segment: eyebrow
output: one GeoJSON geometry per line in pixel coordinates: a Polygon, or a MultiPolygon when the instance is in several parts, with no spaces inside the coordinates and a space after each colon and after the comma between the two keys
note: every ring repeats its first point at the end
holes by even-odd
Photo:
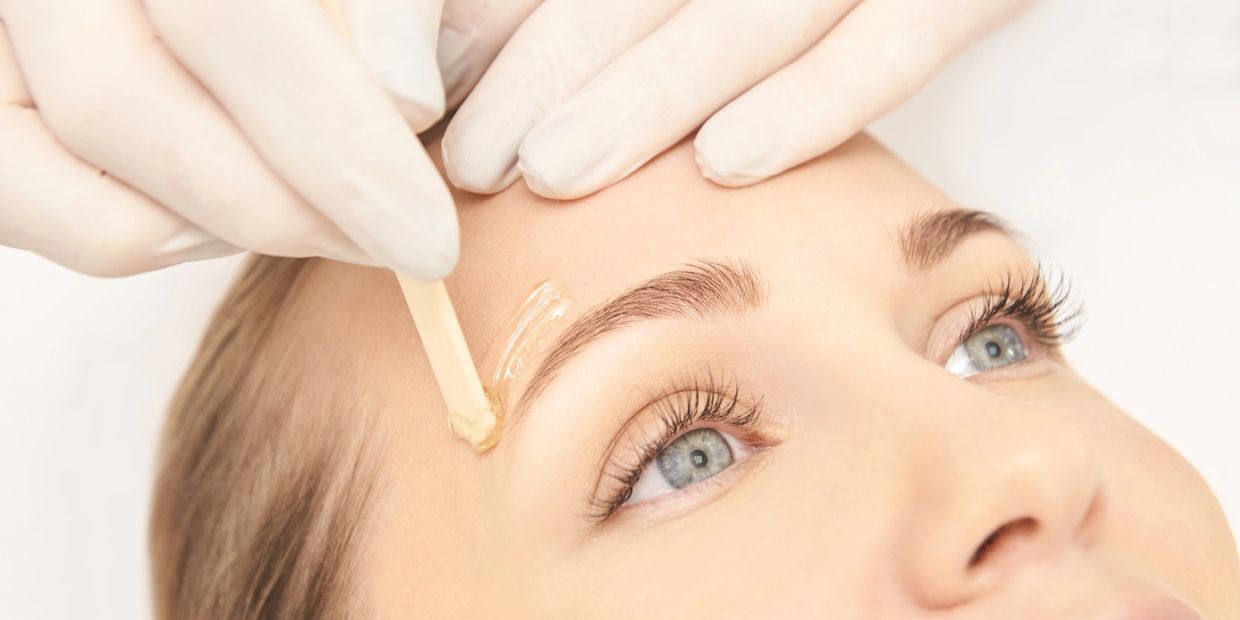
{"type": "Polygon", "coordinates": [[[527,403],[538,397],[568,360],[588,345],[605,334],[628,326],[638,321],[672,318],[705,318],[743,312],[761,307],[766,300],[766,286],[755,270],[743,262],[699,261],[683,268],[656,276],[625,292],[573,322],[538,367],[513,412],[514,421],[527,403]]]}
{"type": "MultiPolygon", "coordinates": [[[[606,334],[640,321],[671,318],[706,318],[756,309],[764,305],[768,289],[757,272],[745,262],[700,261],[649,279],[581,317],[572,323],[537,368],[510,417],[514,423],[526,406],[543,392],[566,363],[590,344],[606,334]]],[[[900,253],[906,264],[916,270],[927,270],[942,262],[970,237],[986,232],[998,232],[1011,236],[1009,230],[997,217],[982,211],[962,209],[939,209],[918,214],[901,227],[899,234],[900,253]]]]}
{"type": "Polygon", "coordinates": [[[972,236],[986,232],[995,232],[1014,237],[1009,228],[997,217],[984,211],[965,209],[942,209],[919,213],[903,226],[899,234],[899,245],[906,265],[918,271],[929,270],[950,256],[963,243],[972,236]]]}

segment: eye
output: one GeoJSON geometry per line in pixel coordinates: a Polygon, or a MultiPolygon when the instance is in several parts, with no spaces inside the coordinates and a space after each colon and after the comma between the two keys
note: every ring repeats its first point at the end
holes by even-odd
{"type": "Polygon", "coordinates": [[[644,468],[626,504],[633,504],[676,491],[711,478],[729,468],[747,452],[748,448],[735,439],[713,428],[700,428],[684,433],[667,445],[644,468]]]}
{"type": "Polygon", "coordinates": [[[1027,349],[1023,340],[1013,327],[1003,324],[993,324],[969,335],[951,354],[945,365],[948,371],[962,378],[1021,362],[1028,357],[1027,349]]]}

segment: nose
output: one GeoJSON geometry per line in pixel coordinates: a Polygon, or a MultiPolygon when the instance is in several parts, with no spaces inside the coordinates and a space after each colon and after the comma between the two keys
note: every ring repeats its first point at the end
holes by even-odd
{"type": "Polygon", "coordinates": [[[953,415],[934,437],[934,446],[923,451],[913,474],[917,484],[900,553],[905,585],[919,605],[934,610],[961,606],[999,589],[1026,571],[1053,566],[1055,558],[1085,544],[1102,505],[1101,476],[1091,444],[1084,433],[1057,416],[992,411],[983,417],[963,420],[953,415]]]}

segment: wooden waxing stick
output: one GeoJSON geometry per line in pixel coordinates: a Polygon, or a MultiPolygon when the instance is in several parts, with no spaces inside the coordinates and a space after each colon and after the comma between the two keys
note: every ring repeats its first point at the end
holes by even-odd
{"type": "MultiPolygon", "coordinates": [[[[497,401],[490,398],[483,387],[443,281],[425,282],[396,274],[406,302],[431,365],[436,381],[449,412],[450,427],[457,436],[467,441],[480,452],[486,451],[498,441],[502,426],[502,411],[497,401]]],[[[351,41],[350,29],[336,0],[321,0],[322,6],[342,36],[351,41]]]]}

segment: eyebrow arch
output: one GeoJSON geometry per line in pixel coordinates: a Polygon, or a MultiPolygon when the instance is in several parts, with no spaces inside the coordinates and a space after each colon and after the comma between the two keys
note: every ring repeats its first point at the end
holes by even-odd
{"type": "MultiPolygon", "coordinates": [[[[572,323],[535,370],[526,389],[510,413],[510,423],[516,422],[527,405],[545,390],[565,364],[587,346],[606,334],[640,321],[668,318],[704,318],[759,308],[766,302],[767,288],[759,274],[746,263],[703,260],[689,264],[680,269],[655,276],[587,313],[572,323]]],[[[906,264],[917,270],[927,270],[944,260],[972,235],[993,231],[1012,236],[1012,232],[996,217],[984,211],[961,209],[940,209],[918,214],[901,227],[899,234],[900,250],[906,264]]]]}
{"type": "Polygon", "coordinates": [[[983,211],[963,209],[942,209],[922,213],[913,217],[901,230],[899,236],[900,249],[906,264],[915,270],[922,271],[932,268],[947,258],[968,238],[984,232],[998,232],[1011,237],[1015,237],[1008,227],[994,215],[983,211]]]}
{"type": "Polygon", "coordinates": [[[571,357],[605,334],[641,321],[668,318],[704,318],[742,312],[760,307],[766,302],[766,284],[749,265],[742,262],[700,261],[654,277],[623,293],[603,305],[588,312],[571,324],[537,368],[511,416],[514,422],[527,403],[537,398],[571,357]]]}

